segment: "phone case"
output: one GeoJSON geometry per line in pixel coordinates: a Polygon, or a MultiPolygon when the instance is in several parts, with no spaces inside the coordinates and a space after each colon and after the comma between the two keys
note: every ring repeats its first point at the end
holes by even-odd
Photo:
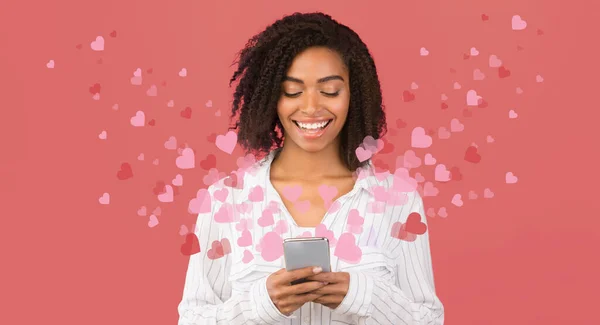
{"type": "MultiPolygon", "coordinates": [[[[331,272],[330,259],[330,252],[328,239],[323,237],[306,237],[304,238],[290,238],[284,240],[284,252],[285,268],[289,271],[310,266],[320,266],[324,272],[331,272]]],[[[291,283],[293,284],[301,283],[305,280],[301,280],[291,283]]]]}

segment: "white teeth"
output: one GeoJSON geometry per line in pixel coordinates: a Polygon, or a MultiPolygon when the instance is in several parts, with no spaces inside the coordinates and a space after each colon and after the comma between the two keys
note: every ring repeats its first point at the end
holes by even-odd
{"type": "Polygon", "coordinates": [[[324,127],[330,121],[323,121],[325,122],[315,123],[305,123],[297,122],[297,123],[301,128],[306,129],[316,129],[324,127]]]}

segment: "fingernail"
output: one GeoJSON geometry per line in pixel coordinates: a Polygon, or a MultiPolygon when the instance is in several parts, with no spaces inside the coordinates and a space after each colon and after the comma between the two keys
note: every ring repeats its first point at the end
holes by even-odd
{"type": "Polygon", "coordinates": [[[316,274],[321,272],[322,270],[322,268],[320,267],[316,267],[314,268],[313,269],[313,273],[314,273],[316,274]]]}
{"type": "Polygon", "coordinates": [[[322,282],[323,285],[328,285],[328,282],[322,282]]]}

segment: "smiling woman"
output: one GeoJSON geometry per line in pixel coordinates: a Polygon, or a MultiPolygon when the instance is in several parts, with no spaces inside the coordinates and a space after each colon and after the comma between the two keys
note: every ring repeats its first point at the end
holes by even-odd
{"type": "MultiPolygon", "coordinates": [[[[370,159],[357,159],[357,149],[376,152],[386,127],[381,91],[374,62],[366,46],[354,31],[322,13],[294,14],[280,19],[252,39],[240,53],[239,67],[230,82],[240,79],[233,99],[232,118],[239,117],[233,129],[238,130],[238,141],[247,152],[267,156],[235,172],[238,181],[223,179],[208,188],[211,197],[210,208],[198,215],[196,234],[202,251],[190,257],[182,301],[179,305],[179,325],[216,324],[306,324],[444,324],[444,307],[435,292],[426,220],[422,201],[415,188],[410,188],[402,177],[376,175],[370,159]],[[318,264],[288,270],[284,265],[283,238],[314,237],[327,238],[332,254],[319,251],[330,258],[330,264],[318,264]],[[326,272],[314,265],[332,266],[326,272]]],[[[301,257],[309,264],[320,261],[308,253],[301,257]]]]}

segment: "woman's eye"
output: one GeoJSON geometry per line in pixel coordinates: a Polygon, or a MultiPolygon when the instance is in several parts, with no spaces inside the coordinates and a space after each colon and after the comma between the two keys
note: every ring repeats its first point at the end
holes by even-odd
{"type": "MultiPolygon", "coordinates": [[[[291,94],[289,93],[284,92],[284,94],[286,97],[290,97],[292,98],[297,97],[302,93],[300,92],[291,94]]],[[[334,93],[321,92],[327,96],[334,97],[338,95],[339,93],[339,91],[338,91],[334,93]]]]}
{"type": "Polygon", "coordinates": [[[284,95],[287,97],[297,97],[301,92],[296,93],[292,94],[291,94],[284,92],[284,95]]]}
{"type": "Polygon", "coordinates": [[[322,93],[328,96],[332,96],[333,97],[338,95],[339,94],[339,90],[338,92],[332,93],[324,93],[326,92],[322,93]]]}

